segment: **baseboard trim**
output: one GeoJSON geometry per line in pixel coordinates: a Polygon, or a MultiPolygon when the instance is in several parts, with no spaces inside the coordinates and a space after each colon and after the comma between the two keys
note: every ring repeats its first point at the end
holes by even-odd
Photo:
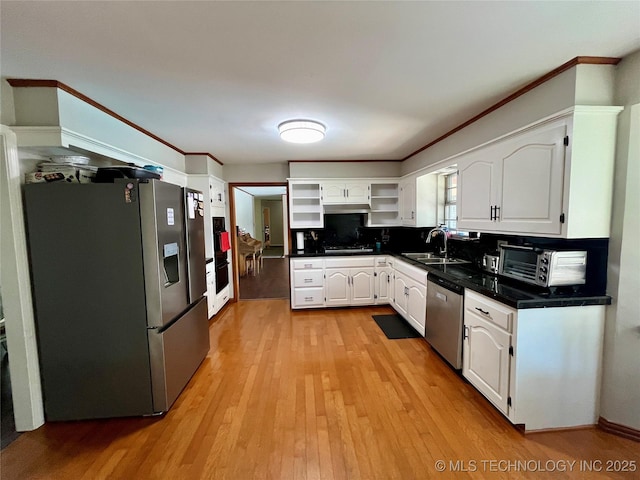
{"type": "Polygon", "coordinates": [[[602,417],[599,417],[598,422],[598,427],[607,432],[626,438],[639,442],[640,442],[640,430],[639,430],[623,425],[608,421],[602,417]]]}
{"type": "Polygon", "coordinates": [[[582,430],[595,429],[597,426],[593,424],[578,425],[574,426],[559,427],[547,428],[531,430],[526,430],[524,424],[518,424],[517,427],[522,433],[526,435],[530,435],[538,433],[544,433],[561,432],[582,430]]]}

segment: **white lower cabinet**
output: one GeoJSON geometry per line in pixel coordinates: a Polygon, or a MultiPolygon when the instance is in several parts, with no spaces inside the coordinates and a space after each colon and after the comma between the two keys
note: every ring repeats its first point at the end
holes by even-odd
{"type": "Polygon", "coordinates": [[[466,289],[464,315],[463,376],[514,424],[523,425],[526,431],[592,425],[597,422],[597,408],[601,368],[605,305],[522,309],[518,310],[466,289]]]}
{"type": "Polygon", "coordinates": [[[393,295],[393,269],[391,260],[387,257],[376,257],[374,276],[374,302],[376,305],[389,304],[393,295]]]}
{"type": "Polygon", "coordinates": [[[206,265],[206,280],[207,290],[206,294],[207,298],[208,318],[211,318],[215,313],[216,300],[215,281],[215,262],[208,262],[206,265]]]}
{"type": "Polygon", "coordinates": [[[230,295],[230,285],[226,285],[221,291],[216,294],[216,301],[214,309],[214,314],[221,310],[224,305],[229,301],[230,295]]]}
{"type": "Polygon", "coordinates": [[[427,272],[402,261],[396,259],[394,266],[393,299],[392,304],[396,311],[401,315],[423,336],[425,335],[427,278],[427,272]]]}
{"type": "Polygon", "coordinates": [[[323,267],[324,263],[322,258],[315,257],[311,258],[291,259],[290,264],[291,300],[291,307],[295,309],[302,308],[315,308],[324,306],[324,272],[323,267]]]}
{"type": "Polygon", "coordinates": [[[503,413],[508,414],[509,390],[510,358],[509,352],[512,336],[510,332],[499,327],[494,322],[488,309],[483,303],[479,302],[477,307],[470,299],[464,316],[463,374],[469,381],[473,385],[503,413]]]}
{"type": "Polygon", "coordinates": [[[325,260],[325,289],[326,297],[325,306],[339,306],[370,305],[374,304],[374,257],[344,257],[342,258],[329,258],[325,260]]]}
{"type": "Polygon", "coordinates": [[[392,264],[386,257],[376,256],[356,256],[338,257],[319,257],[291,259],[290,266],[291,296],[291,309],[368,305],[388,303],[390,283],[387,279],[391,276],[392,264]],[[380,278],[384,279],[384,283],[377,282],[380,278]]]}

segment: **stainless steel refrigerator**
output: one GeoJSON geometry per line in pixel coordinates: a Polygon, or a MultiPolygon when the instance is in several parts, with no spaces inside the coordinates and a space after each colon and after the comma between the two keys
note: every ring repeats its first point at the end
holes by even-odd
{"type": "Polygon", "coordinates": [[[41,376],[46,420],[69,420],[157,414],[169,410],[209,351],[207,307],[203,296],[206,289],[202,194],[157,180],[117,179],[112,183],[84,184],[31,184],[24,187],[29,250],[41,376]]]}

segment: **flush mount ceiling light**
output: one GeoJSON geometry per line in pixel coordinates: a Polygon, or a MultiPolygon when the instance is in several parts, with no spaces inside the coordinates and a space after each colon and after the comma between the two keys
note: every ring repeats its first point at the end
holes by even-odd
{"type": "Polygon", "coordinates": [[[278,126],[280,137],[285,141],[293,143],[313,143],[322,140],[325,135],[326,127],[322,124],[318,122],[310,120],[291,120],[280,123],[278,126]]]}

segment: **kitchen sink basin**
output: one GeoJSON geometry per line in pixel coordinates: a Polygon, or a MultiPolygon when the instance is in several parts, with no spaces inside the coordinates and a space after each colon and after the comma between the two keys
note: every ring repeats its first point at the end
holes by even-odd
{"type": "Polygon", "coordinates": [[[402,253],[402,255],[408,258],[415,260],[437,259],[441,258],[432,253],[427,253],[421,252],[423,253],[402,253]]]}
{"type": "Polygon", "coordinates": [[[413,260],[417,261],[426,265],[436,265],[457,264],[470,263],[469,261],[455,258],[446,258],[440,257],[432,253],[402,253],[402,255],[413,260]]]}
{"type": "Polygon", "coordinates": [[[428,258],[426,259],[418,259],[419,262],[426,264],[442,264],[463,263],[471,263],[469,261],[453,258],[428,258]]]}

